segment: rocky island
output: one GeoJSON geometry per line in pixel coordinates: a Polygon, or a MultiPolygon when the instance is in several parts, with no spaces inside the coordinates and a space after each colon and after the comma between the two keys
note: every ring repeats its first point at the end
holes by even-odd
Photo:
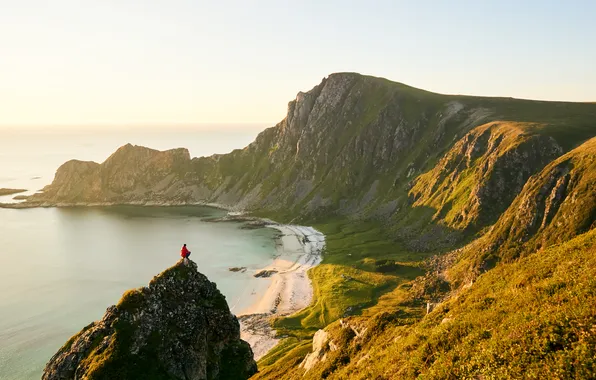
{"type": "Polygon", "coordinates": [[[239,322],[229,309],[225,299],[213,283],[198,271],[195,262],[182,260],[155,277],[147,287],[128,291],[117,305],[109,307],[102,319],[89,325],[72,338],[54,355],[46,366],[42,380],[90,379],[175,379],[188,380],[217,379],[246,379],[255,373],[257,369],[250,346],[240,338],[239,322]]]}

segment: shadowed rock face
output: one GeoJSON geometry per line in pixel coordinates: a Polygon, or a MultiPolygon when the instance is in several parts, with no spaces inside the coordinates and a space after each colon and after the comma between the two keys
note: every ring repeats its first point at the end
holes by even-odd
{"type": "Polygon", "coordinates": [[[219,292],[214,284],[198,271],[195,262],[183,260],[154,278],[148,287],[127,291],[117,305],[109,307],[102,319],[89,325],[67,342],[51,359],[44,370],[42,380],[74,379],[245,379],[256,373],[257,369],[250,346],[240,339],[239,322],[230,312],[224,296],[219,292]]]}

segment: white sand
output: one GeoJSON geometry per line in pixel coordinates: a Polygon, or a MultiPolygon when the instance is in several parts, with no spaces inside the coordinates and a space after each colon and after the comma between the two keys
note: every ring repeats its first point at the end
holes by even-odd
{"type": "Polygon", "coordinates": [[[262,270],[274,270],[278,272],[267,278],[263,278],[263,281],[269,281],[269,285],[256,303],[240,313],[239,318],[241,326],[241,338],[251,345],[256,360],[258,360],[277,344],[279,340],[275,338],[275,331],[271,329],[269,322],[270,317],[289,315],[309,306],[313,295],[313,291],[307,271],[321,262],[321,253],[325,244],[325,239],[324,235],[311,227],[288,225],[272,225],[268,227],[277,229],[282,232],[281,244],[278,248],[280,255],[268,266],[262,270]]]}

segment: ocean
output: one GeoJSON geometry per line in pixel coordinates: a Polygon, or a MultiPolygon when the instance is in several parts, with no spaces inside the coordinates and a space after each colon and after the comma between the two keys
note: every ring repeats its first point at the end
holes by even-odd
{"type": "MultiPolygon", "coordinates": [[[[100,318],[108,306],[116,303],[125,290],[146,285],[153,277],[179,260],[179,247],[186,242],[192,252],[191,258],[198,263],[199,270],[215,282],[225,296],[233,312],[238,313],[256,301],[256,297],[269,283],[253,277],[251,272],[229,272],[228,267],[242,266],[255,270],[269,264],[276,254],[275,230],[266,228],[257,230],[243,229],[240,223],[213,223],[204,219],[226,215],[225,211],[206,207],[147,207],[119,206],[98,208],[0,209],[0,379],[7,380],[39,379],[44,365],[67,339],[89,323],[100,318]]],[[[54,132],[30,129],[0,130],[0,187],[29,189],[31,193],[50,183],[57,166],[72,158],[102,162],[117,148],[129,142],[161,150],[186,146],[194,156],[222,153],[246,146],[264,126],[224,126],[221,130],[194,128],[116,129],[54,132]]],[[[11,201],[12,196],[0,197],[1,202],[11,201]]]]}

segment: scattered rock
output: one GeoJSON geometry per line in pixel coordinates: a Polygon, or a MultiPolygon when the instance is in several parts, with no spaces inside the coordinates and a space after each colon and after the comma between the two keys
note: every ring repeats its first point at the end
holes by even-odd
{"type": "Polygon", "coordinates": [[[453,321],[453,318],[446,317],[442,319],[441,324],[449,323],[449,322],[453,321]]]}
{"type": "Polygon", "coordinates": [[[357,361],[356,366],[360,366],[363,362],[367,361],[371,358],[370,357],[368,354],[366,354],[363,356],[357,361]]]}
{"type": "Polygon", "coordinates": [[[230,266],[229,271],[234,272],[242,272],[242,273],[246,272],[247,268],[245,267],[231,267],[230,266]]]}
{"type": "Polygon", "coordinates": [[[327,356],[327,352],[333,351],[337,350],[337,346],[329,339],[329,334],[325,330],[319,329],[315,334],[313,338],[313,351],[307,355],[301,363],[299,368],[303,368],[307,371],[314,367],[317,364],[326,360],[327,356]]]}
{"type": "Polygon", "coordinates": [[[427,302],[426,311],[427,314],[431,313],[439,304],[440,303],[437,303],[427,302]]]}
{"type": "Polygon", "coordinates": [[[278,273],[278,271],[274,270],[262,270],[253,275],[255,276],[253,277],[262,278],[266,278],[271,276],[274,274],[278,273]]]}
{"type": "Polygon", "coordinates": [[[244,229],[248,229],[250,230],[263,228],[271,224],[272,223],[267,222],[263,220],[249,220],[244,223],[241,228],[244,229]]]}

